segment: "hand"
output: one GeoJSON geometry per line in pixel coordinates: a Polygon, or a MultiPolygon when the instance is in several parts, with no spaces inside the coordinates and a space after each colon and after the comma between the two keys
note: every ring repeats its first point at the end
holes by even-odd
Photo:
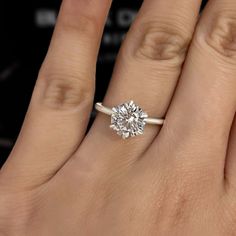
{"type": "Polygon", "coordinates": [[[233,123],[236,107],[236,2],[232,0],[211,0],[197,23],[201,0],[145,0],[141,9],[124,43],[118,58],[113,77],[104,101],[105,106],[112,107],[132,99],[153,117],[167,117],[163,129],[147,124],[144,135],[124,140],[109,128],[109,117],[102,114],[98,115],[89,133],[85,136],[94,96],[96,59],[105,21],[111,2],[110,0],[64,0],[49,51],[40,71],[39,76],[26,119],[14,149],[0,173],[0,234],[10,236],[130,236],[134,235],[147,236],[176,235],[187,236],[223,236],[236,235],[236,127],[233,123]]]}

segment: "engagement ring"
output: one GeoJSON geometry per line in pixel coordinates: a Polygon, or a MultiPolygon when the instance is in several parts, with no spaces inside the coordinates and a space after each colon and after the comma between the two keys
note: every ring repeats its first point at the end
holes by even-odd
{"type": "Polygon", "coordinates": [[[95,106],[96,110],[103,113],[108,115],[111,116],[111,123],[110,128],[111,128],[116,131],[118,135],[122,136],[123,139],[126,139],[130,137],[133,137],[144,134],[144,129],[146,124],[155,125],[163,125],[164,123],[164,119],[154,118],[150,118],[146,112],[145,112],[137,105],[132,101],[128,101],[130,102],[127,102],[112,108],[109,108],[102,105],[102,103],[96,103],[95,106]]]}

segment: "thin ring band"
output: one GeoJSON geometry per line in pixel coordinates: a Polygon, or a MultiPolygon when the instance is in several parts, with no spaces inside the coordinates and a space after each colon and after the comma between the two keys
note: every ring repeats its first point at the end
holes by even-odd
{"type": "MultiPolygon", "coordinates": [[[[95,109],[100,112],[110,116],[115,112],[112,109],[105,106],[104,107],[102,103],[96,103],[95,105],[95,109]]],[[[144,118],[144,120],[147,124],[154,125],[163,125],[165,120],[163,119],[158,118],[154,118],[146,117],[148,118],[144,118]]]]}

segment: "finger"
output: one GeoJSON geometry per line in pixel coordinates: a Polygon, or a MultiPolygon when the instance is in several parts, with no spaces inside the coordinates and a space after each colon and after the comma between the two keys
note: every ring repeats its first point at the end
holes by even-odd
{"type": "MultiPolygon", "coordinates": [[[[171,100],[181,69],[185,56],[194,28],[198,16],[201,0],[183,0],[179,1],[169,0],[145,0],[141,9],[126,39],[120,52],[112,80],[103,103],[109,107],[113,107],[122,103],[132,100],[143,108],[150,116],[159,117],[163,117],[171,100]]],[[[122,156],[128,162],[142,153],[148,147],[159,130],[157,126],[150,126],[145,128],[144,135],[128,139],[124,141],[113,130],[109,129],[109,117],[99,114],[90,132],[82,146],[87,150],[93,150],[89,147],[97,146],[99,151],[103,153],[104,142],[106,145],[106,155],[109,159],[110,154],[119,156],[120,161],[122,156]]],[[[114,162],[119,159],[114,158],[114,162]]]]}
{"type": "Polygon", "coordinates": [[[228,183],[228,187],[233,187],[234,191],[236,191],[236,114],[235,117],[234,122],[233,124],[230,137],[228,150],[228,154],[226,159],[225,176],[226,183],[228,183]]]}
{"type": "Polygon", "coordinates": [[[94,0],[65,0],[62,4],[57,24],[48,54],[42,67],[39,76],[25,123],[16,145],[9,160],[3,169],[10,185],[14,180],[14,184],[33,185],[40,184],[48,179],[60,168],[76,149],[80,143],[85,133],[93,101],[94,92],[96,60],[103,29],[111,0],[100,1],[94,0]]]}
{"type": "MultiPolygon", "coordinates": [[[[211,0],[207,6],[197,27],[196,31],[183,71],[177,91],[167,116],[165,127],[160,135],[160,139],[153,145],[153,152],[157,147],[161,148],[164,142],[170,143],[176,147],[175,156],[171,158],[178,163],[191,166],[195,168],[198,167],[203,171],[211,171],[216,175],[222,179],[229,134],[235,112],[236,104],[236,59],[236,52],[235,48],[236,44],[236,36],[235,32],[236,26],[236,20],[235,16],[236,8],[236,2],[231,0],[222,1],[218,0],[211,0]],[[184,158],[178,158],[178,151],[186,154],[184,158]]],[[[164,162],[171,162],[168,158],[164,162]]],[[[168,156],[168,151],[165,155],[168,156]]]]}

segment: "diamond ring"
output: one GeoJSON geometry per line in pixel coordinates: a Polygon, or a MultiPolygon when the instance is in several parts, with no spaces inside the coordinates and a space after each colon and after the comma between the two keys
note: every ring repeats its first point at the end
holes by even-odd
{"type": "Polygon", "coordinates": [[[145,112],[137,105],[132,101],[129,101],[115,107],[111,108],[106,107],[101,104],[103,103],[96,103],[94,108],[98,111],[108,115],[111,116],[111,123],[110,128],[117,132],[118,135],[122,136],[123,139],[127,139],[127,138],[136,136],[141,135],[144,133],[144,129],[146,124],[157,125],[163,125],[164,123],[164,119],[154,118],[150,118],[146,112],[145,112]]]}

